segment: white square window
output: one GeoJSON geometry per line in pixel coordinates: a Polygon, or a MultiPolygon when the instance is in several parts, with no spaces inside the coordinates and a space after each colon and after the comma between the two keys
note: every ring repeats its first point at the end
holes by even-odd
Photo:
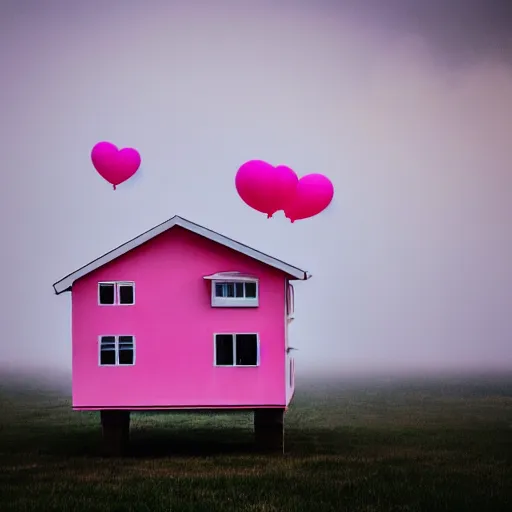
{"type": "Polygon", "coordinates": [[[131,366],[135,364],[135,340],[134,336],[128,335],[103,335],[99,337],[99,366],[131,366]]]}
{"type": "Polygon", "coordinates": [[[212,307],[257,307],[259,304],[258,296],[259,288],[257,280],[228,280],[230,281],[212,280],[212,307]]]}
{"type": "Polygon", "coordinates": [[[98,305],[131,305],[135,304],[135,283],[122,281],[123,282],[102,282],[98,283],[98,305]]]}
{"type": "Polygon", "coordinates": [[[215,366],[259,366],[260,352],[258,333],[219,333],[214,335],[214,362],[215,366]]]}

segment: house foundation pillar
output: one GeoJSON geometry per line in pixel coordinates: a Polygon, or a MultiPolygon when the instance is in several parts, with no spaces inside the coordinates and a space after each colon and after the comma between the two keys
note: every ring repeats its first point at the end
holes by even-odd
{"type": "Polygon", "coordinates": [[[106,456],[120,456],[126,453],[129,443],[130,411],[118,410],[102,410],[100,412],[103,440],[103,451],[106,456]]]}
{"type": "Polygon", "coordinates": [[[258,449],[267,452],[284,453],[284,409],[276,408],[267,409],[256,409],[254,412],[254,423],[255,441],[258,449]]]}

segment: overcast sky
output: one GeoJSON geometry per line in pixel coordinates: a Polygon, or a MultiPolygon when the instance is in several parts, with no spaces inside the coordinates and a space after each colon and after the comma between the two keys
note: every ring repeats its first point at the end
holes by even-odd
{"type": "Polygon", "coordinates": [[[0,152],[2,159],[1,320],[0,363],[70,368],[70,294],[54,296],[52,282],[176,213],[312,272],[313,279],[296,287],[296,318],[292,333],[298,371],[371,369],[512,367],[512,1],[315,0],[230,2],[88,0],[84,2],[3,0],[0,6],[0,152]],[[253,158],[293,167],[299,175],[318,171],[330,177],[336,186],[334,203],[323,215],[291,224],[280,215],[271,221],[244,205],[235,193],[234,176],[239,165],[253,158]],[[94,172],[89,155],[94,143],[103,140],[138,148],[144,161],[138,175],[115,191],[94,172]]]}

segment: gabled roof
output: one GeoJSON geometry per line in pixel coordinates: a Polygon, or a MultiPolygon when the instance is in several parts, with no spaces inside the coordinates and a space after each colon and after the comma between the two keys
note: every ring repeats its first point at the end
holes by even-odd
{"type": "Polygon", "coordinates": [[[209,229],[194,223],[178,216],[175,216],[170,219],[158,225],[112,250],[86,265],[66,276],[53,285],[56,295],[71,290],[73,282],[130,251],[145,243],[164,232],[176,226],[183,228],[252,258],[279,270],[298,280],[306,280],[312,276],[307,272],[256,250],[209,229]]]}

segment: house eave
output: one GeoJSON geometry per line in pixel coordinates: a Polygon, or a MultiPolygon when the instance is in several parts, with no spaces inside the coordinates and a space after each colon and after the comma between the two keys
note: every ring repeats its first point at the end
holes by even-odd
{"type": "Polygon", "coordinates": [[[309,279],[307,272],[263,253],[214,231],[177,216],[175,216],[108,252],[53,284],[54,291],[57,295],[71,290],[72,286],[75,281],[152,239],[176,226],[180,227],[229,248],[284,272],[290,279],[299,280],[305,280],[309,279]]]}
{"type": "Polygon", "coordinates": [[[72,290],[72,285],[64,289],[58,289],[57,286],[58,283],[55,283],[53,286],[55,294],[55,295],[59,295],[66,292],[71,292],[72,290]]]}
{"type": "Polygon", "coordinates": [[[239,272],[217,272],[217,273],[205,276],[203,276],[203,279],[213,281],[231,281],[235,282],[252,281],[259,281],[258,277],[252,275],[239,272]]]}

